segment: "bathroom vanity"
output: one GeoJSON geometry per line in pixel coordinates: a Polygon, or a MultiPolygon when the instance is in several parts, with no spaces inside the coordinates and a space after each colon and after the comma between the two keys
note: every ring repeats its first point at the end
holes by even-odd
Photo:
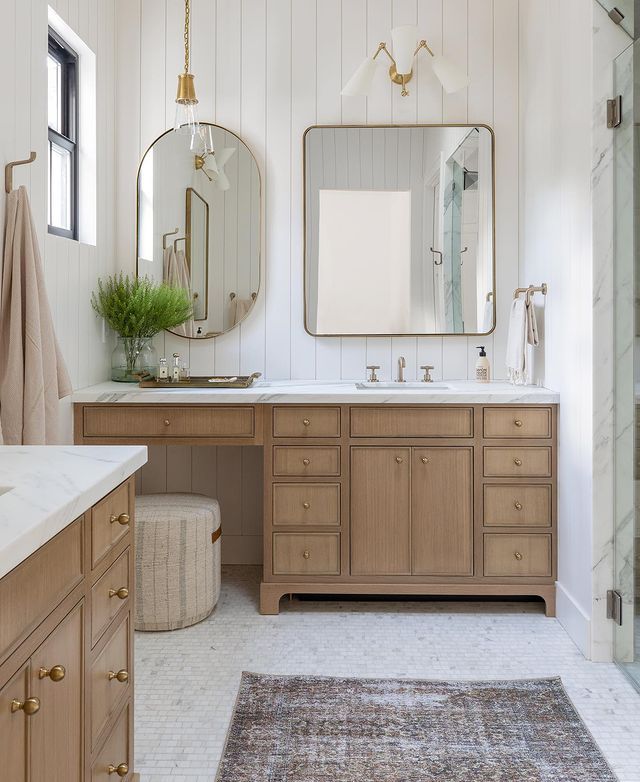
{"type": "Polygon", "coordinates": [[[146,449],[138,447],[103,448],[23,447],[0,447],[3,480],[10,483],[0,496],[0,752],[3,779],[21,782],[31,779],[55,782],[104,782],[115,779],[133,780],[133,620],[132,613],[134,566],[133,548],[134,486],[131,476],[146,460],[146,449]]]}
{"type": "Polygon", "coordinates": [[[75,437],[77,443],[204,444],[261,446],[264,451],[264,570],[261,588],[261,612],[277,614],[280,597],[288,593],[506,596],[538,595],[545,600],[547,615],[554,615],[556,564],[556,439],[557,395],[545,389],[493,384],[452,383],[377,389],[351,384],[301,385],[273,383],[242,390],[151,391],[107,383],[75,394],[75,437]]]}

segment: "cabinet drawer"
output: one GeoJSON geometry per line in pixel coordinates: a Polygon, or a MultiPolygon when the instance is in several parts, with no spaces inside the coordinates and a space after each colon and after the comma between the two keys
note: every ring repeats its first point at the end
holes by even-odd
{"type": "Polygon", "coordinates": [[[273,575],[340,575],[340,538],[339,534],[318,533],[300,534],[293,533],[289,534],[275,533],[273,537],[273,575]]]}
{"type": "Polygon", "coordinates": [[[130,549],[126,549],[123,553],[109,568],[92,587],[91,624],[92,647],[96,642],[125,603],[129,607],[129,565],[130,549]]]}
{"type": "Polygon", "coordinates": [[[484,476],[489,477],[551,477],[551,447],[484,447],[484,476]]]}
{"type": "Polygon", "coordinates": [[[550,408],[538,407],[534,408],[484,408],[484,438],[550,438],[552,434],[552,417],[550,408]]]}
{"type": "Polygon", "coordinates": [[[552,573],[551,550],[551,535],[541,534],[485,534],[484,539],[484,576],[505,577],[517,576],[528,577],[550,577],[552,573]]]}
{"type": "Polygon", "coordinates": [[[336,446],[328,447],[306,446],[273,446],[273,475],[278,476],[340,476],[340,448],[336,446]]]}
{"type": "Polygon", "coordinates": [[[289,484],[276,482],[273,486],[273,526],[296,525],[323,525],[338,526],[340,522],[340,484],[302,483],[289,484]]]}
{"type": "Polygon", "coordinates": [[[336,407],[327,408],[323,407],[276,407],[273,411],[273,437],[340,437],[340,408],[336,407]]]}
{"type": "Polygon", "coordinates": [[[547,527],[552,525],[552,493],[550,485],[528,485],[511,484],[507,485],[484,485],[484,526],[534,526],[547,527]]]}
{"type": "Polygon", "coordinates": [[[0,580],[0,661],[23,638],[36,627],[83,578],[82,535],[82,518],[75,521],[0,580]]]}
{"type": "Polygon", "coordinates": [[[253,407],[209,407],[199,406],[183,407],[171,406],[157,407],[116,405],[111,407],[84,407],[83,433],[85,437],[116,438],[149,438],[153,437],[166,438],[199,438],[223,437],[236,438],[253,437],[255,432],[255,416],[253,407]]]}
{"type": "Polygon", "coordinates": [[[117,706],[128,693],[130,688],[128,683],[130,667],[129,644],[130,614],[126,614],[123,620],[114,632],[112,636],[91,667],[91,726],[92,748],[96,746],[96,741],[114,712],[117,706]],[[120,680],[126,676],[125,681],[120,680]]]}
{"type": "Polygon", "coordinates": [[[130,749],[130,722],[132,718],[131,705],[127,703],[102,748],[97,754],[91,769],[91,782],[113,782],[121,779],[116,770],[120,765],[131,766],[130,749]]]}
{"type": "Polygon", "coordinates": [[[105,498],[93,507],[91,519],[91,545],[92,569],[96,566],[108,553],[128,535],[133,511],[133,503],[134,485],[132,481],[127,481],[112,492],[105,498]]]}
{"type": "Polygon", "coordinates": [[[463,437],[468,438],[473,436],[473,410],[469,408],[450,408],[437,406],[432,408],[397,408],[379,407],[351,408],[350,431],[352,437],[463,437]]]}

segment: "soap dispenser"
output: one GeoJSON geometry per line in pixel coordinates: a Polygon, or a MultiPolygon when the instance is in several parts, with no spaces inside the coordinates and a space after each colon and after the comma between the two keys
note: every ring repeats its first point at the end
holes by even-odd
{"type": "Polygon", "coordinates": [[[480,351],[475,367],[476,382],[483,383],[490,383],[490,364],[485,351],[485,346],[476,346],[480,351]]]}

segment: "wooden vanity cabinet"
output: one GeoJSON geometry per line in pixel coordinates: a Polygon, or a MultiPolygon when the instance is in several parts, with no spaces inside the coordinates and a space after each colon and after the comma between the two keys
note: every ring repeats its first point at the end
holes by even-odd
{"type": "Polygon", "coordinates": [[[118,600],[116,609],[105,612],[101,607],[104,597],[96,592],[103,584],[108,592],[119,578],[133,584],[133,558],[134,484],[130,478],[0,580],[0,624],[3,630],[0,652],[0,754],[3,778],[16,782],[93,782],[98,779],[133,781],[133,648],[132,599],[129,594],[118,600]],[[122,679],[109,677],[112,670],[122,679]],[[123,724],[128,732],[122,739],[123,724]]]}

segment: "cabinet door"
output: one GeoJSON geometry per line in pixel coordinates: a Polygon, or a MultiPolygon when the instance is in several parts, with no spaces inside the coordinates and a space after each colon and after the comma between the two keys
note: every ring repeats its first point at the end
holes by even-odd
{"type": "Polygon", "coordinates": [[[411,533],[412,547],[412,572],[417,575],[436,575],[450,576],[473,575],[473,452],[471,448],[453,447],[413,448],[411,505],[412,525],[411,533]]]}
{"type": "Polygon", "coordinates": [[[81,603],[63,620],[31,657],[31,687],[40,700],[41,708],[30,724],[31,730],[31,746],[32,780],[52,782],[81,782],[82,744],[82,679],[83,603],[81,603]]]}
{"type": "Polygon", "coordinates": [[[410,549],[410,462],[411,452],[410,448],[376,447],[353,447],[351,453],[351,575],[406,575],[410,573],[411,564],[410,549]]]}
{"type": "Polygon", "coordinates": [[[39,715],[29,716],[22,710],[12,711],[12,702],[24,703],[28,696],[29,667],[26,663],[0,691],[0,762],[2,770],[2,778],[16,782],[26,782],[27,776],[28,733],[27,722],[39,715]]]}

